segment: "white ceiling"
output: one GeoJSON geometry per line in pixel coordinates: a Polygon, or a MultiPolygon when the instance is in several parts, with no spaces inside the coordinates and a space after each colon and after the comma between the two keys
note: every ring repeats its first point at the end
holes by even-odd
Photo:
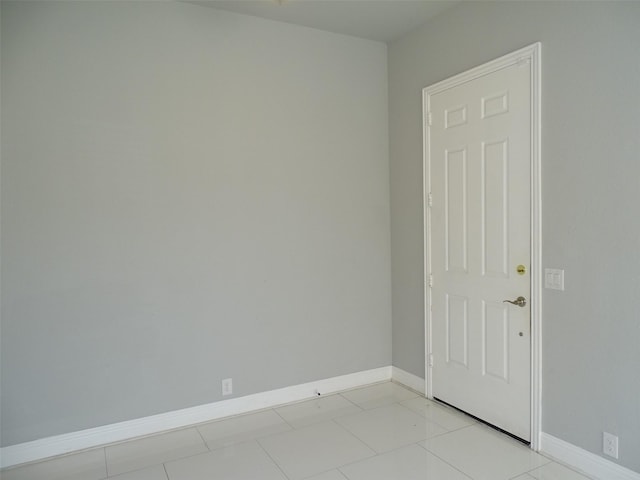
{"type": "Polygon", "coordinates": [[[460,0],[293,0],[189,0],[189,3],[265,18],[378,41],[387,42],[392,41],[424,23],[429,19],[460,2],[460,0]]]}

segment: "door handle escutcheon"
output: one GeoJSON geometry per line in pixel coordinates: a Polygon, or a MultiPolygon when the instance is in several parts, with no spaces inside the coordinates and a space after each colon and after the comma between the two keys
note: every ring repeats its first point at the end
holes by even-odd
{"type": "Polygon", "coordinates": [[[525,307],[527,303],[525,298],[521,296],[520,296],[515,300],[514,301],[508,300],[504,300],[503,303],[510,303],[517,306],[521,307],[525,307]]]}

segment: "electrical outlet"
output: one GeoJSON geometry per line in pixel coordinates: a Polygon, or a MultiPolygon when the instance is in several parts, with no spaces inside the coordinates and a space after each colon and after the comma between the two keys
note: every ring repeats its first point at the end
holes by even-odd
{"type": "Polygon", "coordinates": [[[603,431],[603,453],[616,459],[618,459],[618,437],[612,434],[603,431]]]}
{"type": "Polygon", "coordinates": [[[233,387],[232,378],[229,378],[222,380],[222,395],[224,396],[231,395],[233,392],[233,387]]]}

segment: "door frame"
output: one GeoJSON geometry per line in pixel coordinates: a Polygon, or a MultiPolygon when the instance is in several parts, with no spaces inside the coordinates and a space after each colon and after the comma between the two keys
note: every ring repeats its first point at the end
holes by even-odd
{"type": "Polygon", "coordinates": [[[530,204],[531,228],[531,263],[530,267],[531,281],[530,303],[531,311],[531,399],[530,403],[531,441],[531,448],[536,451],[540,451],[541,417],[541,353],[542,349],[541,320],[542,301],[541,294],[541,249],[542,245],[541,230],[541,69],[540,61],[542,43],[538,42],[424,88],[422,92],[423,102],[423,177],[424,277],[425,300],[424,304],[425,322],[425,394],[427,398],[433,398],[432,380],[432,358],[431,277],[430,273],[432,265],[430,227],[431,218],[430,205],[431,201],[430,158],[429,152],[431,115],[430,110],[431,96],[453,87],[510,66],[524,62],[529,62],[531,66],[531,116],[530,120],[531,130],[531,200],[530,204]]]}

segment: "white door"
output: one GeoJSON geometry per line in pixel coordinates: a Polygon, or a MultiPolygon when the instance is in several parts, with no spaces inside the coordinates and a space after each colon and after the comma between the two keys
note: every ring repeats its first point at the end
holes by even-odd
{"type": "Polygon", "coordinates": [[[525,440],[530,441],[531,338],[530,323],[531,207],[531,63],[524,60],[428,96],[429,119],[427,149],[431,195],[430,227],[432,370],[432,390],[433,396],[525,440]],[[504,302],[515,301],[518,305],[504,302]]]}

